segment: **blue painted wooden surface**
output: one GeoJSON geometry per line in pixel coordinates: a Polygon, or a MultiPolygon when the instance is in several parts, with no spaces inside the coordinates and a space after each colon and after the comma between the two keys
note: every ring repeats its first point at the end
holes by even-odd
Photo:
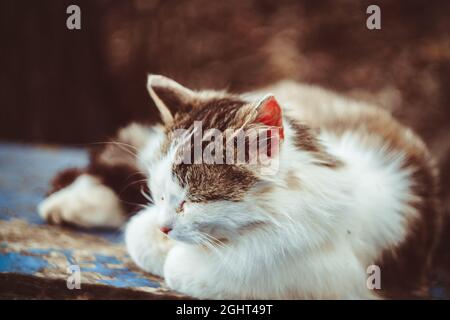
{"type": "MultiPolygon", "coordinates": [[[[83,291],[83,284],[106,286],[112,290],[119,288],[132,290],[134,295],[141,292],[144,297],[176,298],[180,296],[166,289],[162,280],[157,277],[142,272],[132,263],[125,250],[121,231],[87,230],[68,228],[47,225],[37,214],[36,206],[43,198],[48,188],[48,183],[55,173],[63,168],[84,166],[88,160],[86,150],[73,148],[56,148],[0,143],[0,275],[9,276],[19,275],[65,283],[69,275],[67,267],[71,265],[79,265],[81,272],[81,286],[80,295],[83,291]]],[[[14,296],[15,287],[5,288],[0,281],[0,295],[14,296]]],[[[127,291],[122,290],[118,297],[127,299],[127,291]]]]}

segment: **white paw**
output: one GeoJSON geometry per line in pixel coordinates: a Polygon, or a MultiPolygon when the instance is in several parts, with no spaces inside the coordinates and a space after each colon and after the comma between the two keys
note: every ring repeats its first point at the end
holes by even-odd
{"type": "Polygon", "coordinates": [[[38,205],[38,211],[41,217],[50,223],[57,224],[67,223],[87,228],[92,227],[120,227],[125,221],[125,216],[119,199],[111,189],[100,183],[98,179],[89,175],[80,175],[72,184],[52,194],[38,205]]]}
{"type": "Polygon", "coordinates": [[[167,254],[174,244],[175,243],[160,231],[156,222],[156,213],[153,208],[148,208],[135,216],[131,219],[126,228],[125,235],[125,241],[127,248],[129,254],[135,263],[143,270],[156,275],[163,276],[163,268],[167,254]]]}
{"type": "MultiPolygon", "coordinates": [[[[220,272],[215,267],[214,258],[209,255],[205,255],[198,251],[181,245],[177,245],[168,254],[164,267],[164,276],[166,284],[171,289],[195,298],[204,299],[227,299],[232,298],[221,284],[223,278],[227,279],[226,275],[220,272]]],[[[231,287],[235,287],[235,284],[227,280],[225,280],[231,287]]]]}

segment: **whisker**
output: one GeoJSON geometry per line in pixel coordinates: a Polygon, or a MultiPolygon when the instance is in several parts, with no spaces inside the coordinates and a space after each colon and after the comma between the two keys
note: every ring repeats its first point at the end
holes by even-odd
{"type": "Polygon", "coordinates": [[[129,147],[135,150],[135,151],[139,151],[140,150],[136,147],[130,144],[124,142],[116,141],[98,141],[96,142],[88,143],[89,145],[104,144],[113,144],[123,146],[129,147]]]}
{"type": "Polygon", "coordinates": [[[144,183],[148,180],[146,179],[139,179],[141,180],[134,181],[130,183],[121,189],[123,190],[119,191],[122,192],[126,190],[128,188],[136,184],[140,183],[144,183]]]}
{"type": "MultiPolygon", "coordinates": [[[[217,247],[217,243],[212,243],[210,238],[216,238],[203,232],[200,232],[203,238],[202,243],[209,248],[223,260],[224,265],[228,270],[233,271],[233,269],[231,266],[232,257],[235,256],[234,252],[231,250],[222,251],[217,247]],[[229,254],[231,253],[232,255],[229,254]]],[[[231,248],[228,246],[220,246],[221,249],[227,248],[231,248]]]]}
{"type": "Polygon", "coordinates": [[[146,193],[145,192],[145,191],[142,187],[140,191],[141,193],[144,197],[146,199],[150,202],[149,203],[153,204],[154,202],[150,195],[146,193]]]}
{"type": "Polygon", "coordinates": [[[149,206],[144,204],[132,202],[127,201],[123,200],[120,201],[124,203],[125,203],[125,204],[137,206],[142,208],[143,209],[148,208],[149,206]]]}
{"type": "Polygon", "coordinates": [[[203,233],[205,236],[214,241],[214,243],[219,245],[222,248],[230,248],[229,246],[224,243],[224,242],[217,238],[209,234],[205,233],[203,233]]]}
{"type": "Polygon", "coordinates": [[[101,145],[110,144],[114,145],[118,147],[122,150],[126,152],[143,163],[145,163],[144,158],[143,160],[139,154],[139,149],[133,145],[122,142],[116,141],[101,141],[99,142],[95,142],[87,144],[90,145],[101,145]],[[134,152],[124,147],[132,148],[135,152],[134,152]]]}

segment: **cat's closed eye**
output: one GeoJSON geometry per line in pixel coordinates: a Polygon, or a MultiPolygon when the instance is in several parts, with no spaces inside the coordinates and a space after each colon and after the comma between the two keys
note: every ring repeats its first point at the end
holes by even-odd
{"type": "Polygon", "coordinates": [[[178,213],[182,213],[184,211],[184,207],[185,201],[183,200],[177,208],[176,211],[178,213]]]}

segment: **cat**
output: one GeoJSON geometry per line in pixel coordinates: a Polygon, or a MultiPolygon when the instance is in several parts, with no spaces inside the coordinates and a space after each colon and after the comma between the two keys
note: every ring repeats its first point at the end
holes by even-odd
{"type": "MultiPolygon", "coordinates": [[[[59,224],[67,223],[85,227],[120,227],[126,223],[125,241],[130,257],[143,270],[163,277],[169,288],[196,298],[223,299],[341,299],[418,298],[427,295],[427,276],[440,229],[442,216],[438,195],[438,174],[432,157],[421,139],[409,129],[398,123],[387,111],[367,103],[352,100],[318,87],[286,81],[246,94],[233,94],[223,91],[193,91],[164,76],[149,75],[147,85],[149,93],[161,116],[161,123],[154,125],[132,124],[120,130],[114,142],[93,150],[88,168],[66,170],[55,176],[48,196],[38,207],[40,215],[50,223],[59,224]],[[261,171],[267,164],[248,162],[250,151],[246,150],[245,163],[197,163],[180,161],[180,157],[192,155],[193,125],[197,120],[205,130],[244,132],[254,128],[266,133],[267,146],[263,153],[277,166],[269,173],[261,171]],[[368,270],[379,270],[379,284],[371,287],[368,270]],[[175,133],[183,128],[184,136],[175,133]],[[181,156],[180,150],[189,151],[181,156]]],[[[215,159],[223,160],[224,152],[215,152],[215,159]]],[[[232,160],[237,153],[232,140],[232,160]]],[[[205,151],[209,144],[201,142],[201,151],[205,151]]],[[[249,137],[245,135],[244,146],[249,147],[249,137]]]]}

